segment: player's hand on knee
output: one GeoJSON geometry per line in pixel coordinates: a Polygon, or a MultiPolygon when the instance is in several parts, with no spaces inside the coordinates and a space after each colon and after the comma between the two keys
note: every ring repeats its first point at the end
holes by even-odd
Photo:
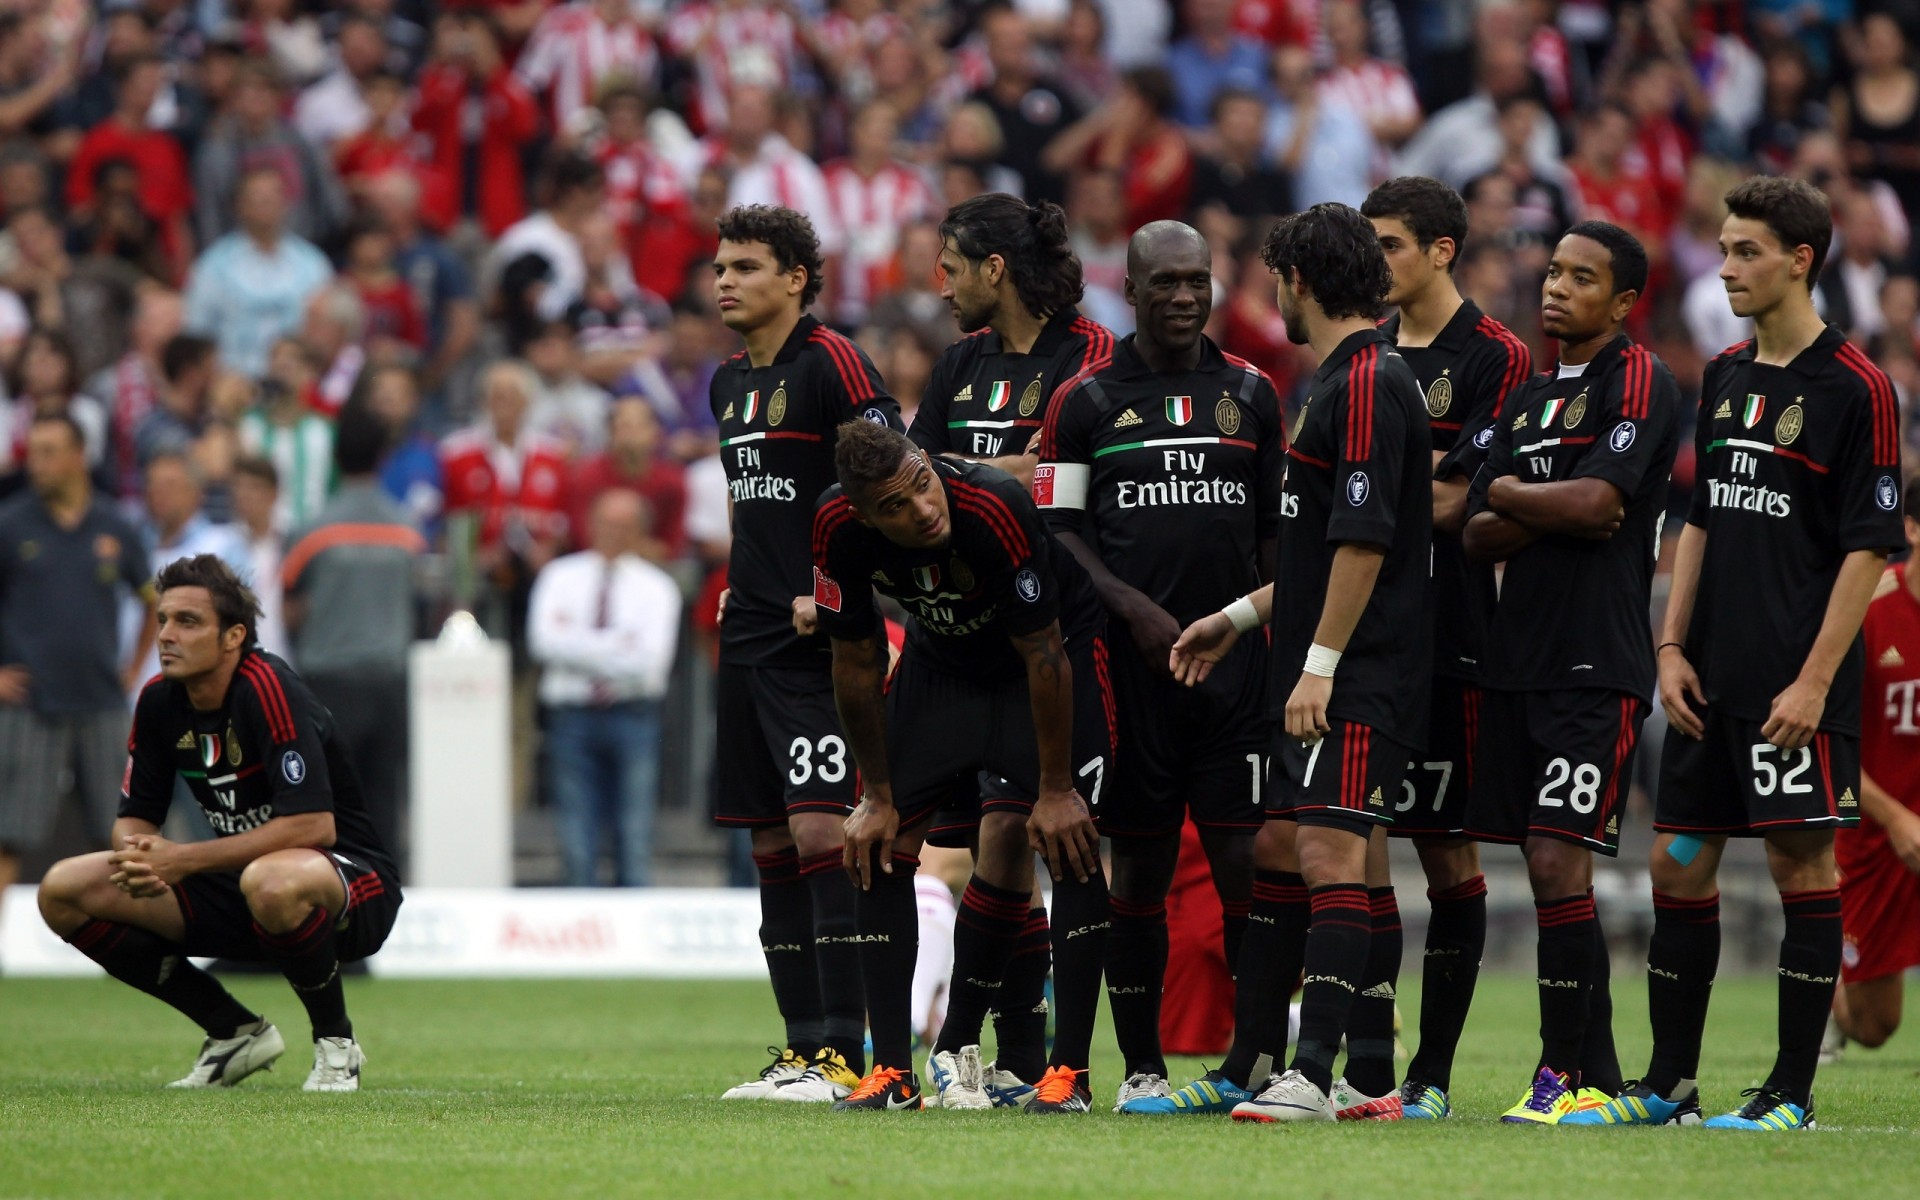
{"type": "Polygon", "coordinates": [[[1782,751],[1798,750],[1808,745],[1817,732],[1826,702],[1827,688],[1802,680],[1797,680],[1773,700],[1769,718],[1762,728],[1762,737],[1782,751]]]}
{"type": "Polygon", "coordinates": [[[1204,681],[1215,663],[1220,662],[1237,642],[1239,634],[1225,613],[1215,613],[1202,618],[1186,628],[1172,644],[1169,654],[1169,668],[1173,678],[1184,685],[1194,686],[1204,681]]]}
{"type": "Polygon", "coordinates": [[[1057,882],[1063,880],[1065,872],[1070,871],[1083,883],[1099,868],[1098,834],[1084,801],[1074,789],[1058,792],[1044,792],[1036,802],[1027,822],[1028,841],[1031,848],[1046,860],[1051,877],[1057,882]]]}
{"type": "Polygon", "coordinates": [[[1680,646],[1662,647],[1658,657],[1658,674],[1660,698],[1670,726],[1685,735],[1697,740],[1704,737],[1704,723],[1689,701],[1705,706],[1704,690],[1698,675],[1680,646]]]}
{"type": "Polygon", "coordinates": [[[1285,707],[1285,728],[1289,736],[1309,744],[1318,740],[1332,730],[1327,714],[1333,683],[1331,678],[1303,672],[1289,697],[1285,707]]]}

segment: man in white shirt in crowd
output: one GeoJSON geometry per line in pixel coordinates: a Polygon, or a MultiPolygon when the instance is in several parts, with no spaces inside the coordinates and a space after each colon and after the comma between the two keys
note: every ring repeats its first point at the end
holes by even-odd
{"type": "Polygon", "coordinates": [[[672,578],[637,553],[650,523],[644,501],[632,491],[612,489],[599,496],[589,516],[589,549],[553,560],[538,574],[531,597],[528,638],[532,657],[543,666],[539,697],[547,708],[546,770],[557,813],[569,885],[592,886],[599,882],[602,851],[611,851],[615,886],[642,886],[648,882],[653,822],[659,791],[661,706],[675,657],[682,599],[672,578]]]}

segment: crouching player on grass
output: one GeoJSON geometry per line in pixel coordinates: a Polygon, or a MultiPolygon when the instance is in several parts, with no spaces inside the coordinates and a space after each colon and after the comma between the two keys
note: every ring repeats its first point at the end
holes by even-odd
{"type": "Polygon", "coordinates": [[[305,1091],[356,1091],[365,1059],[346,1013],[339,964],[370,957],[388,937],[401,902],[399,878],[368,817],[360,788],[334,736],[333,718],[285,662],[257,647],[258,600],[219,558],[201,554],[166,566],[157,577],[159,674],[144,686],[135,709],[129,762],[110,850],[63,860],[47,872],[38,902],[48,927],[121,981],[176,1008],[204,1029],[207,1038],[191,1071],[171,1087],[227,1087],[268,1066],[286,1049],[280,1031],[188,960],[190,955],[271,962],[281,970],[308,1010],[316,1055],[305,1091]],[[178,844],[159,835],[179,777],[219,835],[212,841],[178,844]]]}

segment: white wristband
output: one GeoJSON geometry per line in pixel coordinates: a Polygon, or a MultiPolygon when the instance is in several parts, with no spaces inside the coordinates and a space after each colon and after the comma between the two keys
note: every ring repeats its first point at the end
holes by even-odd
{"type": "Polygon", "coordinates": [[[1254,604],[1249,596],[1242,596],[1223,608],[1222,613],[1228,618],[1236,632],[1242,634],[1260,626],[1262,623],[1254,604]]]}
{"type": "Polygon", "coordinates": [[[1304,673],[1326,678],[1333,678],[1343,653],[1333,650],[1314,642],[1310,647],[1302,669],[1304,673]]]}

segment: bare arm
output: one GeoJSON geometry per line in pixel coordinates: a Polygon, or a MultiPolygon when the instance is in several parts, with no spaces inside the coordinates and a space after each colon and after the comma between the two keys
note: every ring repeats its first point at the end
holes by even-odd
{"type": "Polygon", "coordinates": [[[1466,477],[1455,476],[1445,480],[1435,480],[1432,486],[1432,527],[1438,532],[1457,535],[1461,533],[1466,523],[1470,482],[1466,477]]]}
{"type": "Polygon", "coordinates": [[[111,880],[126,893],[138,897],[157,895],[192,874],[239,871],[261,857],[280,850],[331,847],[335,841],[335,825],[332,812],[294,814],[271,819],[259,827],[239,834],[198,842],[175,842],[160,836],[152,822],[126,817],[115,822],[111,862],[116,869],[111,880]]]}
{"type": "Polygon", "coordinates": [[[843,865],[859,888],[870,889],[876,862],[881,872],[891,874],[894,839],[899,829],[899,817],[893,803],[887,754],[884,686],[888,662],[887,641],[878,633],[861,640],[832,639],[832,675],[836,708],[861,777],[861,797],[844,826],[843,865]]]}
{"type": "Polygon", "coordinates": [[[1836,577],[1819,632],[1796,680],[1773,700],[1768,721],[1762,726],[1761,735],[1781,750],[1796,750],[1809,744],[1818,728],[1835,673],[1859,634],[1867,608],[1888,558],[1883,550],[1865,549],[1848,552],[1836,577]]]}
{"type": "Polygon", "coordinates": [[[1462,546],[1469,559],[1482,564],[1506,561],[1539,538],[1537,534],[1518,522],[1490,511],[1482,511],[1468,520],[1462,530],[1462,546]]]}
{"type": "Polygon", "coordinates": [[[1920,814],[1916,814],[1889,793],[1863,770],[1861,776],[1860,802],[1862,815],[1886,829],[1890,846],[1908,871],[1920,873],[1920,814]]]}
{"type": "Polygon", "coordinates": [[[1039,765],[1038,796],[1028,822],[1029,844],[1046,859],[1050,872],[1057,882],[1069,868],[1082,883],[1100,868],[1097,836],[1087,806],[1073,786],[1072,741],[1073,677],[1057,620],[1040,630],[1010,639],[1025,661],[1039,765]]]}
{"type": "Polygon", "coordinates": [[[1690,523],[1683,528],[1674,553],[1668,598],[1657,652],[1660,698],[1670,723],[1683,734],[1697,739],[1704,735],[1704,725],[1690,702],[1705,705],[1704,688],[1693,666],[1686,658],[1684,645],[1691,622],[1702,566],[1707,535],[1704,528],[1690,523]]]}
{"type": "MultiPolygon", "coordinates": [[[[1366,607],[1384,561],[1386,547],[1378,544],[1343,543],[1336,549],[1323,606],[1314,639],[1316,646],[1343,653],[1366,607]]],[[[1287,734],[1304,742],[1314,741],[1331,729],[1327,711],[1335,682],[1332,676],[1307,672],[1304,667],[1285,705],[1284,721],[1287,734]]]]}
{"type": "Polygon", "coordinates": [[[1493,479],[1487,494],[1488,508],[1541,534],[1562,534],[1586,538],[1605,539],[1617,531],[1624,515],[1625,495],[1612,483],[1592,477],[1549,483],[1525,483],[1510,475],[1493,479]]]}

